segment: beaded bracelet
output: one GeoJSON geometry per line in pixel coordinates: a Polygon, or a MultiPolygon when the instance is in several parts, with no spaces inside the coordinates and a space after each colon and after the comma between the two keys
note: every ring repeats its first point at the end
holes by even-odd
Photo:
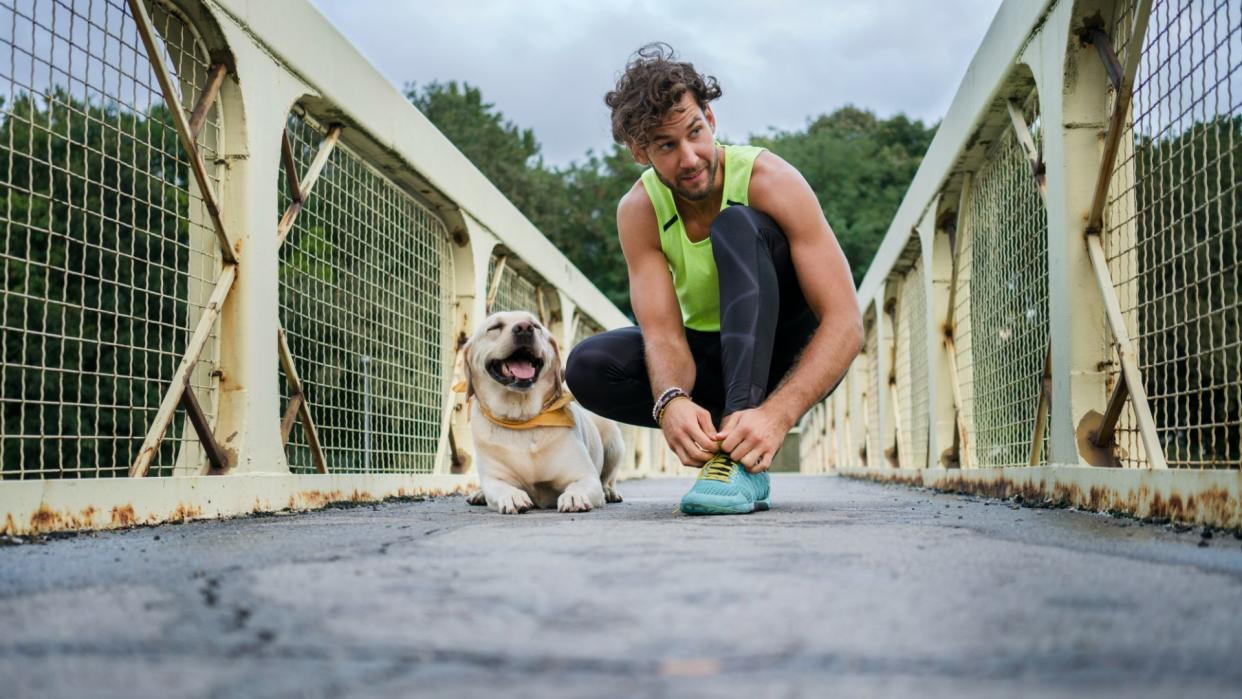
{"type": "Polygon", "coordinates": [[[689,399],[689,395],[676,395],[671,398],[659,412],[657,416],[657,426],[662,426],[663,415],[664,415],[670,405],[677,399],[682,398],[689,399]]]}
{"type": "Polygon", "coordinates": [[[653,407],[652,414],[653,421],[658,425],[661,423],[664,411],[673,400],[679,397],[690,398],[690,395],[683,389],[674,386],[667,389],[662,393],[656,401],[653,407]]]}

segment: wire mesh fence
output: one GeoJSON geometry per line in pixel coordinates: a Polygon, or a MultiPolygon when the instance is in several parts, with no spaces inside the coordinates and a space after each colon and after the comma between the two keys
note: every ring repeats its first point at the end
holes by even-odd
{"type": "MultiPolygon", "coordinates": [[[[1239,215],[1242,211],[1242,8],[1235,0],[1155,0],[1145,36],[1137,42],[1132,35],[1136,2],[1122,3],[1112,21],[1118,56],[1141,50],[1127,134],[1123,137],[1110,187],[1104,241],[1114,282],[1135,350],[1163,450],[1171,468],[1238,468],[1242,453],[1242,305],[1239,301],[1239,215]]],[[[1147,466],[1132,409],[1127,407],[1117,428],[1117,455],[1125,466],[1147,466]]],[[[1110,382],[1119,381],[1119,366],[1112,364],[1110,382]]]]}
{"type": "Polygon", "coordinates": [[[883,463],[880,429],[880,379],[878,330],[875,315],[870,313],[870,322],[866,323],[863,353],[856,360],[854,365],[863,378],[861,401],[864,407],[862,414],[866,416],[865,441],[866,452],[865,457],[866,467],[878,467],[883,463]]]}
{"type": "Polygon", "coordinates": [[[903,448],[905,452],[900,459],[903,467],[921,468],[926,465],[929,434],[927,380],[927,312],[921,259],[901,280],[897,310],[898,316],[898,389],[903,426],[903,448]]]}
{"type": "Polygon", "coordinates": [[[548,301],[537,282],[531,280],[517,270],[504,255],[492,255],[490,260],[487,278],[489,286],[489,301],[487,310],[488,314],[503,311],[527,311],[539,316],[545,324],[549,321],[547,317],[548,301]],[[496,270],[502,259],[505,260],[499,279],[496,279],[496,270]],[[494,294],[491,285],[495,285],[494,294]]]}
{"type": "MultiPolygon", "coordinates": [[[[380,473],[432,473],[447,392],[446,341],[451,335],[449,306],[453,271],[446,226],[427,208],[342,142],[335,148],[281,251],[280,288],[281,317],[314,418],[330,472],[380,473]]],[[[310,116],[293,114],[286,125],[300,173],[306,171],[326,130],[310,116]]],[[[293,472],[314,472],[310,454],[301,430],[294,429],[286,452],[293,472]]],[[[281,205],[290,201],[284,176],[280,180],[281,205]]]]}
{"type": "Polygon", "coordinates": [[[572,345],[575,345],[588,337],[598,334],[604,331],[603,327],[591,318],[579,312],[575,313],[573,334],[572,339],[572,345]]]}
{"type": "MultiPolygon", "coordinates": [[[[191,108],[206,80],[211,59],[191,25],[170,4],[148,3],[164,62],[180,86],[179,105],[167,106],[129,10],[123,0],[51,0],[36,2],[0,2],[0,208],[2,279],[0,318],[4,349],[0,365],[0,461],[5,479],[125,476],[186,347],[190,332],[212,290],[220,263],[210,221],[173,127],[170,108],[191,108]]],[[[178,416],[152,463],[151,476],[199,469],[205,458],[191,428],[178,416]]],[[[215,414],[216,394],[212,369],[218,349],[213,338],[191,376],[191,386],[210,418],[215,414]]],[[[211,109],[199,139],[210,180],[217,182],[216,158],[221,136],[218,108],[211,109]]]]}
{"type": "Polygon", "coordinates": [[[971,460],[976,441],[974,427],[974,386],[973,343],[971,319],[971,255],[973,244],[973,237],[971,233],[970,200],[972,179],[967,178],[964,205],[958,213],[958,221],[951,244],[952,264],[955,270],[955,287],[953,291],[952,327],[953,361],[956,368],[957,389],[960,400],[957,417],[959,434],[964,432],[968,447],[963,451],[962,466],[974,465],[971,460]]]}
{"type": "MultiPolygon", "coordinates": [[[[969,307],[969,347],[958,347],[958,353],[968,352],[969,382],[974,440],[973,458],[981,466],[1015,466],[1028,464],[1044,364],[1049,347],[1048,302],[1047,214],[1028,160],[1012,129],[1005,129],[973,181],[967,250],[969,257],[968,293],[958,295],[969,307]]],[[[1028,123],[1037,124],[1038,120],[1028,114],[1028,123]]]]}
{"type": "Polygon", "coordinates": [[[846,376],[844,386],[846,390],[845,399],[845,408],[842,418],[845,424],[843,429],[842,464],[849,466],[866,466],[866,432],[864,418],[866,414],[863,397],[865,378],[865,371],[859,370],[860,362],[866,361],[861,353],[855,360],[846,376]]]}

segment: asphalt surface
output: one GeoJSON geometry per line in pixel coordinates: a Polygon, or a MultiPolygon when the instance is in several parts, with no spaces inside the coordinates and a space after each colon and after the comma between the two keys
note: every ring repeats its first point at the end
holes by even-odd
{"type": "Polygon", "coordinates": [[[690,518],[673,511],[689,480],[623,482],[624,503],[572,516],[545,511],[503,517],[454,497],[297,514],[165,526],[0,547],[0,697],[394,697],[937,696],[1237,696],[1242,686],[1242,540],[1078,512],[1028,509],[1009,503],[825,477],[780,476],[774,480],[774,510],[744,517],[690,518]]]}

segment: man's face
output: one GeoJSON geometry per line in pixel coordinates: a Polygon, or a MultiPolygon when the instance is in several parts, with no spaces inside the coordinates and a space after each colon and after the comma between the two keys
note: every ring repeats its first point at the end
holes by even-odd
{"type": "Polygon", "coordinates": [[[710,108],[700,109],[691,92],[685,92],[677,106],[672,109],[661,126],[650,133],[650,144],[641,148],[631,144],[630,149],[636,160],[643,165],[651,164],[660,181],[676,194],[689,201],[702,201],[712,194],[718,172],[719,158],[714,142],[715,121],[710,108]]]}

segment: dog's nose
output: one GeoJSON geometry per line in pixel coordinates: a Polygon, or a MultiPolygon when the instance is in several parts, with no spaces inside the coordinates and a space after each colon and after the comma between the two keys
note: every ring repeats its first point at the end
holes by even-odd
{"type": "Polygon", "coordinates": [[[514,325],[512,329],[513,334],[518,337],[527,336],[532,336],[534,331],[534,327],[532,323],[526,322],[519,322],[514,325]]]}

